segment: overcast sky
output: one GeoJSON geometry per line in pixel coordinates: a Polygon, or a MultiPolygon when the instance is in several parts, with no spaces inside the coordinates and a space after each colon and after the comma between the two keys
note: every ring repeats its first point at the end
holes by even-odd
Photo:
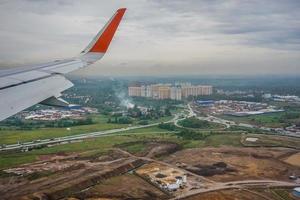
{"type": "Polygon", "coordinates": [[[113,0],[0,0],[0,68],[15,66],[77,56],[85,47],[104,24],[119,7],[125,7],[128,9],[106,56],[90,68],[78,71],[77,74],[92,75],[148,75],[247,74],[300,74],[300,0],[113,0]]]}

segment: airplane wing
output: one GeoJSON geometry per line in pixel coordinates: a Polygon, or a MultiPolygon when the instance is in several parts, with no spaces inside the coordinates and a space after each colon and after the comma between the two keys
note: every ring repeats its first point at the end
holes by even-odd
{"type": "Polygon", "coordinates": [[[65,78],[64,74],[87,66],[102,58],[106,52],[122,18],[127,8],[122,8],[116,11],[116,12],[90,43],[81,53],[79,56],[69,59],[47,63],[39,65],[20,68],[9,70],[0,70],[0,121],[5,119],[29,107],[39,103],[57,106],[66,106],[69,104],[60,98],[61,92],[73,86],[72,82],[65,78]]]}

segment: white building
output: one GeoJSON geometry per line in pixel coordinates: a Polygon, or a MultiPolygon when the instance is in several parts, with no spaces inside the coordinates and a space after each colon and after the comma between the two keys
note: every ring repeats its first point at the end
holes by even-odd
{"type": "Polygon", "coordinates": [[[173,100],[181,100],[182,98],[182,94],[181,87],[171,87],[170,98],[173,100]]]}

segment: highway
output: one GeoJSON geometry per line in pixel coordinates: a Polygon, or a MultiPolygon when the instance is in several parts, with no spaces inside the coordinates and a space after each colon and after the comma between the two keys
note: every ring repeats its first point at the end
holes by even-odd
{"type": "MultiPolygon", "coordinates": [[[[53,138],[49,139],[37,140],[29,142],[19,143],[7,145],[2,145],[0,148],[0,152],[16,150],[23,150],[32,149],[37,147],[50,145],[59,144],[63,144],[74,141],[78,141],[80,140],[99,137],[103,136],[117,133],[132,130],[150,127],[159,125],[159,123],[151,123],[153,124],[143,125],[131,126],[131,127],[115,129],[87,133],[68,136],[53,138]]],[[[175,114],[173,119],[169,120],[164,123],[173,123],[177,121],[180,115],[184,114],[182,113],[178,113],[176,114],[175,114]]]]}
{"type": "Polygon", "coordinates": [[[77,140],[81,140],[85,139],[98,137],[102,136],[116,133],[121,132],[137,129],[145,128],[158,125],[160,123],[152,123],[154,124],[145,125],[141,125],[124,128],[108,130],[81,134],[55,138],[49,139],[38,140],[30,142],[19,143],[10,145],[3,145],[0,149],[0,151],[21,150],[19,149],[31,149],[40,146],[42,146],[54,144],[65,143],[77,140]]]}
{"type": "MultiPolygon", "coordinates": [[[[133,126],[125,128],[116,129],[101,131],[87,133],[75,135],[60,137],[49,139],[37,140],[29,142],[19,143],[7,145],[0,145],[0,152],[6,151],[17,150],[25,150],[32,149],[37,147],[58,144],[64,144],[69,142],[81,140],[90,138],[94,138],[121,132],[137,129],[145,128],[159,125],[159,123],[154,123],[147,125],[141,125],[133,126]]],[[[223,119],[210,115],[206,117],[197,116],[197,115],[190,104],[190,102],[187,106],[188,115],[183,112],[175,114],[173,119],[165,122],[166,123],[174,123],[177,127],[182,128],[182,126],[178,124],[178,122],[187,118],[192,117],[196,117],[200,120],[203,120],[216,123],[223,125],[227,128],[231,126],[240,126],[248,128],[258,128],[265,131],[269,130],[269,128],[263,127],[259,127],[248,124],[240,123],[236,123],[236,122],[223,119]]],[[[300,137],[299,135],[281,134],[277,132],[276,133],[281,135],[286,136],[300,137]]]]}

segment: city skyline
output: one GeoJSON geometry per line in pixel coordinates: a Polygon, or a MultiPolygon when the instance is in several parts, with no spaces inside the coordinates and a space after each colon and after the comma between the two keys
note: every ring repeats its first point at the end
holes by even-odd
{"type": "Polygon", "coordinates": [[[0,52],[0,67],[3,68],[47,61],[78,55],[84,47],[115,10],[120,7],[127,7],[128,11],[109,51],[101,63],[97,63],[92,67],[80,71],[75,74],[92,75],[170,75],[225,74],[300,74],[299,62],[300,56],[299,1],[292,0],[284,1],[273,1],[269,0],[257,1],[197,1],[193,0],[183,1],[176,0],[163,2],[155,0],[149,1],[126,0],[120,1],[77,1],[61,0],[47,1],[14,0],[0,2],[1,20],[0,39],[1,43],[0,52]]]}

